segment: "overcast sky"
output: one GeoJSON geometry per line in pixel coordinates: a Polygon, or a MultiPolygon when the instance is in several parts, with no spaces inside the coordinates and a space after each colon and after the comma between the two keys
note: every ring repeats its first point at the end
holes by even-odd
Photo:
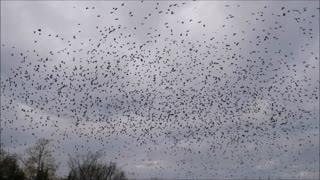
{"type": "Polygon", "coordinates": [[[243,178],[277,178],[319,179],[319,1],[250,2],[216,1],[177,1],[74,2],[50,1],[41,2],[29,1],[1,2],[1,146],[11,152],[21,153],[39,138],[53,139],[52,147],[57,161],[61,163],[58,173],[62,176],[66,175],[68,154],[102,151],[105,155],[104,160],[117,162],[130,178],[200,179],[243,178]]]}

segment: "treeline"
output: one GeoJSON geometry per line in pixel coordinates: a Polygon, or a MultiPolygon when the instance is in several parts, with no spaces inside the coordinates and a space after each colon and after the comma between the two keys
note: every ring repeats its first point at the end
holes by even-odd
{"type": "Polygon", "coordinates": [[[73,156],[69,156],[68,164],[69,172],[67,177],[57,177],[56,173],[58,166],[55,160],[49,147],[51,141],[47,139],[39,139],[34,146],[27,148],[24,155],[12,154],[5,151],[1,148],[0,163],[0,180],[70,180],[119,180],[126,179],[125,173],[113,162],[106,163],[101,160],[102,154],[98,152],[96,153],[88,153],[84,155],[77,154],[73,156]]]}

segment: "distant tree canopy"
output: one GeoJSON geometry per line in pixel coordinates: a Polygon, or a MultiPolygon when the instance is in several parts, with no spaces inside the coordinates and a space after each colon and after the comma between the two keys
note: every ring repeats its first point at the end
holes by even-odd
{"type": "Polygon", "coordinates": [[[96,154],[89,153],[85,155],[77,155],[74,157],[70,156],[68,164],[69,164],[70,172],[68,178],[68,180],[119,180],[126,179],[126,177],[124,171],[123,171],[117,167],[116,163],[111,162],[107,164],[100,162],[99,159],[103,156],[99,153],[94,153],[96,154]]]}
{"type": "Polygon", "coordinates": [[[24,180],[25,178],[25,174],[21,168],[19,167],[18,160],[17,156],[15,155],[10,154],[1,149],[0,156],[0,179],[3,180],[24,180]]]}

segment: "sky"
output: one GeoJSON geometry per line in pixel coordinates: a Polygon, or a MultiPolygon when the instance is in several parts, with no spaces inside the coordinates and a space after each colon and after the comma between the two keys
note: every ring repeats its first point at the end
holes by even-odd
{"type": "Polygon", "coordinates": [[[104,155],[103,160],[116,162],[130,179],[242,179],[246,178],[255,179],[319,179],[319,1],[263,1],[259,2],[245,1],[134,1],[47,1],[43,2],[29,1],[1,1],[1,147],[8,151],[21,154],[39,138],[52,139],[51,148],[59,165],[58,175],[65,176],[68,172],[67,161],[69,155],[101,151],[104,155]]]}

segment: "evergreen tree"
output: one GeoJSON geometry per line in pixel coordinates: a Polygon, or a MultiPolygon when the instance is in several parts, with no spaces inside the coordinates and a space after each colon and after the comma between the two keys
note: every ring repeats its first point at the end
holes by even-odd
{"type": "Polygon", "coordinates": [[[25,175],[21,168],[19,167],[17,157],[16,155],[12,155],[6,152],[2,149],[1,148],[0,169],[0,179],[3,180],[23,180],[25,179],[25,175]]]}

